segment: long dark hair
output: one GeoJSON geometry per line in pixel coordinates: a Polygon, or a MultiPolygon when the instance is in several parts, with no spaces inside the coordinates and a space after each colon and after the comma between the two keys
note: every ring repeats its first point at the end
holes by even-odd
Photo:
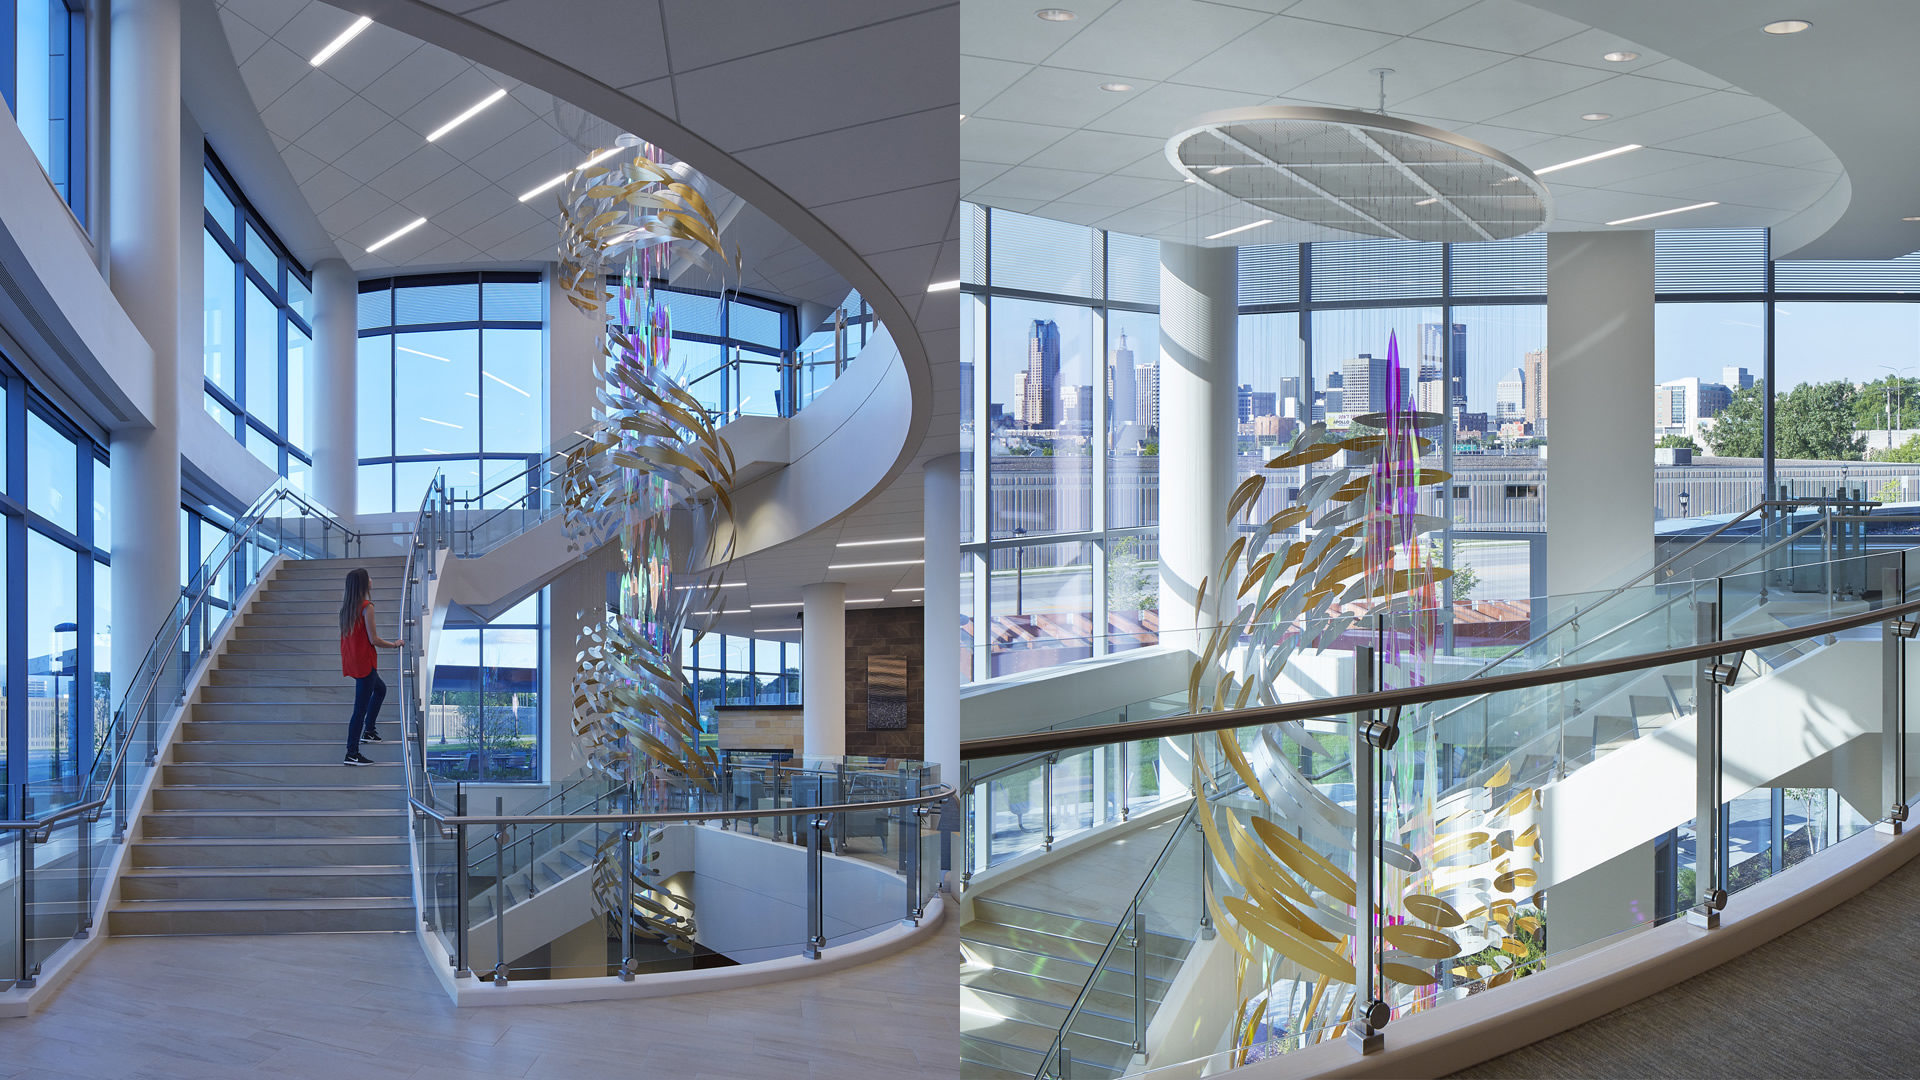
{"type": "Polygon", "coordinates": [[[351,630],[363,607],[370,597],[371,591],[370,575],[365,568],[355,568],[347,573],[345,581],[345,590],[343,602],[339,615],[341,636],[345,637],[351,630]]]}

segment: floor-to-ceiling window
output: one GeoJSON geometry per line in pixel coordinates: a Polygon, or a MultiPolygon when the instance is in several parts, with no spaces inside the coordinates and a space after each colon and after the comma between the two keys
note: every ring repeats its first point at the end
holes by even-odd
{"type": "Polygon", "coordinates": [[[304,490],[312,472],[309,432],[308,367],[313,358],[311,274],[293,260],[209,150],[203,173],[203,346],[205,411],[260,461],[304,490]]]}
{"type": "Polygon", "coordinates": [[[523,472],[547,448],[544,352],[544,287],[536,273],[476,272],[362,281],[358,299],[358,513],[412,512],[436,472],[443,472],[454,489],[491,491],[490,501],[505,506],[524,491],[494,490],[498,483],[523,472]]]}
{"type": "Polygon", "coordinates": [[[0,515],[0,562],[7,617],[0,639],[0,771],[4,771],[4,808],[14,818],[76,799],[113,706],[109,660],[111,636],[111,476],[104,449],[5,366],[0,366],[0,515]]]}
{"type": "Polygon", "coordinates": [[[749,706],[792,707],[801,705],[801,641],[710,633],[699,635],[688,631],[682,638],[683,675],[692,687],[703,732],[703,742],[711,744],[715,737],[715,710],[721,706],[749,706]]]}
{"type": "Polygon", "coordinates": [[[966,678],[981,678],[1152,644],[1158,636],[1159,254],[1156,242],[1004,211],[966,206],[962,234],[962,573],[966,678]]]}
{"type": "Polygon", "coordinates": [[[86,4],[77,0],[0,0],[0,95],[53,186],[84,226],[87,220],[88,82],[86,4]]]}
{"type": "Polygon", "coordinates": [[[500,782],[523,782],[539,780],[540,748],[543,734],[541,636],[545,624],[544,590],[488,621],[461,614],[449,615],[438,646],[425,737],[427,759],[436,775],[448,778],[500,782]]]}
{"type": "MultiPolygon", "coordinates": [[[[795,350],[795,312],[791,306],[739,293],[722,295],[655,284],[656,301],[667,309],[671,338],[668,366],[716,422],[724,423],[741,416],[790,416],[824,388],[836,375],[835,357],[857,351],[871,332],[857,293],[850,296],[844,353],[835,353],[833,323],[822,333],[810,335],[804,349],[795,350]]],[[[621,318],[616,299],[609,303],[607,317],[611,323],[621,318]]]]}

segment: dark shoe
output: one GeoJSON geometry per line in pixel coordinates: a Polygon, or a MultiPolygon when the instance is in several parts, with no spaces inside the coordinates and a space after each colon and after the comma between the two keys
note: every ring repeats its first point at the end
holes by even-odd
{"type": "Polygon", "coordinates": [[[345,756],[342,764],[351,765],[368,765],[376,763],[370,759],[356,752],[345,756]]]}
{"type": "Polygon", "coordinates": [[[362,741],[378,743],[386,741],[376,731],[368,730],[362,734],[362,741]]]}

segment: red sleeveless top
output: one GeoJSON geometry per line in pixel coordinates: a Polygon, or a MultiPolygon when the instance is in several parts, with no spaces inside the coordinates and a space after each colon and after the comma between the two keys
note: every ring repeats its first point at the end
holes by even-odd
{"type": "Polygon", "coordinates": [[[364,612],[369,603],[363,605],[361,613],[348,633],[340,638],[343,675],[354,678],[362,678],[372,674],[377,666],[377,655],[370,638],[364,612]]]}

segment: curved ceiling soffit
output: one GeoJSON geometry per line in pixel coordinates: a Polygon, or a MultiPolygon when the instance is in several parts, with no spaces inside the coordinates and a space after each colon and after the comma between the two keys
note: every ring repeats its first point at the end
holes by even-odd
{"type": "MultiPolygon", "coordinates": [[[[1772,229],[1774,259],[1889,259],[1920,250],[1920,225],[1903,225],[1899,218],[1916,213],[1911,179],[1920,169],[1920,130],[1905,97],[1881,83],[1888,71],[1908,71],[1911,56],[1890,67],[1862,53],[1857,39],[1840,47],[1843,62],[1786,63],[1766,47],[1804,45],[1797,35],[1772,36],[1759,29],[1769,16],[1755,11],[1749,0],[1691,0],[1683,6],[1664,0],[1518,0],[1527,5],[1610,32],[1725,81],[1775,107],[1811,133],[1841,162],[1842,172],[1826,194],[1772,229]],[[1874,94],[1846,85],[1861,77],[1873,84],[1874,94]],[[1878,114],[1860,111],[1877,100],[1878,114]],[[1885,160],[1896,147],[1902,160],[1885,160]],[[1900,138],[1902,124],[1914,137],[1900,138]]],[[[1909,54],[1913,37],[1887,22],[1899,18],[1920,24],[1907,0],[1799,0],[1789,14],[1832,32],[1846,25],[1880,27],[1883,33],[1866,35],[1882,47],[1909,54]]]]}
{"type": "Polygon", "coordinates": [[[692,166],[772,219],[836,270],[864,297],[896,342],[911,392],[912,410],[906,438],[885,478],[866,495],[869,499],[904,473],[924,440],[931,422],[933,390],[929,356],[911,313],[881,277],[846,240],[773,182],[676,120],[554,58],[422,0],[359,0],[354,9],[384,24],[530,84],[644,138],[692,166]]]}

